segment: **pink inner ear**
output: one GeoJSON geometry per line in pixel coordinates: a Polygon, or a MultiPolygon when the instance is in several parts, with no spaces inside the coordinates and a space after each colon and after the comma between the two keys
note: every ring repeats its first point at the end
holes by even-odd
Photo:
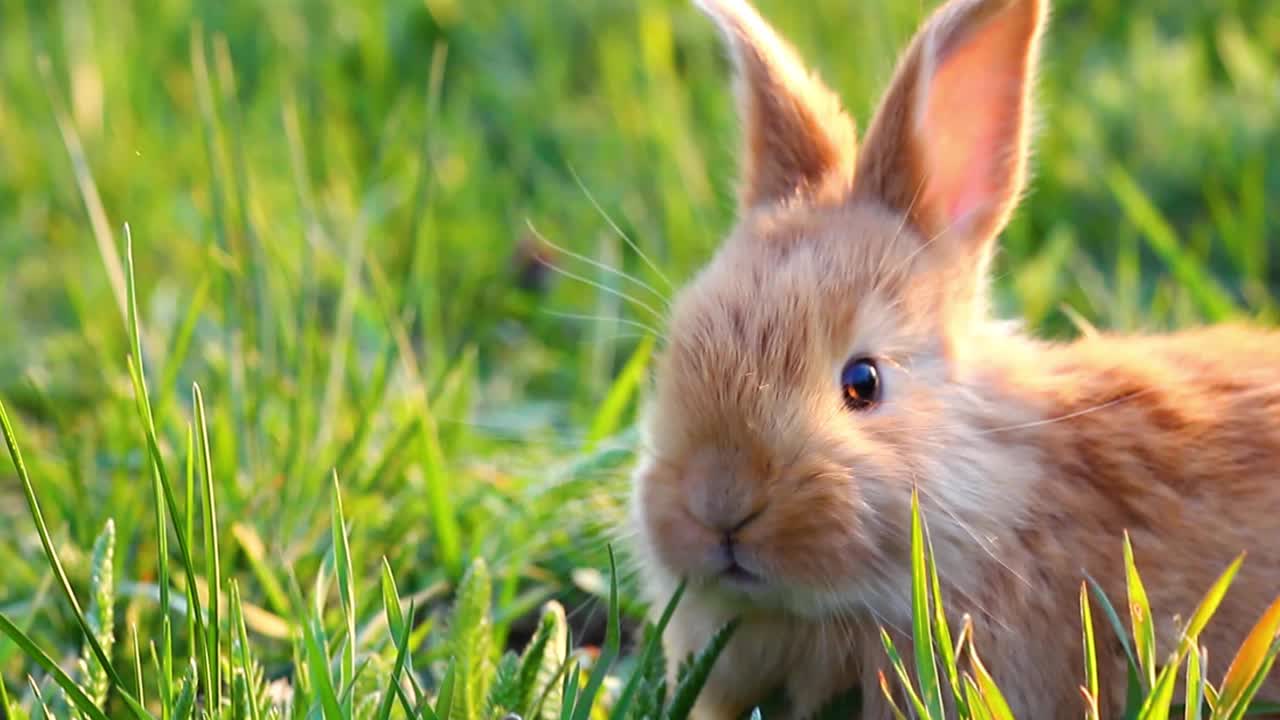
{"type": "Polygon", "coordinates": [[[1022,91],[1026,69],[1027,18],[1018,12],[1006,12],[969,35],[940,48],[933,76],[923,79],[928,94],[918,128],[926,186],[922,198],[945,228],[971,219],[984,224],[989,213],[998,213],[1017,191],[1014,165],[1019,148],[1019,126],[1022,116],[1022,91]]]}

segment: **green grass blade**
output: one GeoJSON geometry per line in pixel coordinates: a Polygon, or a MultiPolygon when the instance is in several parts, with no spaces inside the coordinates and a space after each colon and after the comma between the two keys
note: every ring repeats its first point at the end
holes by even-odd
{"type": "Polygon", "coordinates": [[[329,660],[325,647],[325,634],[318,618],[312,616],[305,625],[304,640],[307,652],[307,667],[313,690],[318,696],[322,713],[325,720],[344,720],[344,715],[336,694],[329,666],[329,660]]]}
{"type": "Polygon", "coordinates": [[[1155,643],[1155,630],[1147,595],[1134,561],[1133,551],[1129,535],[1125,531],[1124,538],[1124,560],[1128,593],[1128,602],[1138,661],[1144,682],[1144,688],[1149,689],[1154,687],[1156,672],[1155,643]]]}
{"type": "Polygon", "coordinates": [[[1276,638],[1257,671],[1236,704],[1235,710],[1231,716],[1232,720],[1253,716],[1261,716],[1274,718],[1280,711],[1280,703],[1270,702],[1253,702],[1262,685],[1270,676],[1273,667],[1280,653],[1280,638],[1276,638]]]}
{"type": "Polygon", "coordinates": [[[257,695],[251,686],[251,681],[254,676],[251,658],[251,650],[248,639],[247,629],[244,618],[243,605],[238,582],[232,578],[229,582],[229,607],[231,618],[232,630],[235,634],[235,641],[239,647],[237,655],[240,662],[240,669],[249,686],[246,698],[251,720],[262,720],[262,714],[257,695]]]}
{"type": "Polygon", "coordinates": [[[137,625],[131,625],[131,630],[134,654],[135,686],[135,694],[138,700],[139,704],[145,707],[146,703],[144,685],[140,645],[137,634],[137,625]]]}
{"type": "Polygon", "coordinates": [[[1241,553],[1218,578],[1205,595],[1189,619],[1183,634],[1183,641],[1194,643],[1218,608],[1235,577],[1245,558],[1245,553],[1241,553]]]}
{"type": "Polygon", "coordinates": [[[1198,648],[1193,652],[1189,653],[1187,662],[1186,681],[1186,701],[1184,709],[1184,720],[1201,720],[1204,704],[1204,688],[1206,677],[1203,671],[1204,649],[1198,648]]]}
{"type": "Polygon", "coordinates": [[[188,720],[192,718],[198,682],[199,672],[194,656],[189,659],[187,671],[179,683],[179,691],[174,703],[174,720],[188,720]]]}
{"type": "Polygon", "coordinates": [[[906,693],[917,715],[927,717],[929,712],[916,689],[906,665],[887,631],[881,626],[880,631],[882,644],[901,686],[906,693]]]}
{"type": "Polygon", "coordinates": [[[170,720],[172,714],[173,670],[173,657],[170,614],[171,596],[169,572],[167,527],[161,483],[159,473],[152,467],[152,491],[155,515],[158,569],[157,583],[160,589],[159,593],[162,616],[162,626],[158,680],[161,703],[162,720],[170,720]]]}
{"type": "Polygon", "coordinates": [[[994,720],[1014,720],[1012,712],[1006,700],[974,649],[972,637],[970,635],[970,658],[983,704],[994,720]]]}
{"type": "Polygon", "coordinates": [[[1139,713],[1140,720],[1168,720],[1170,715],[1176,680],[1185,652],[1179,652],[1160,670],[1151,692],[1147,697],[1139,713]]]}
{"type": "Polygon", "coordinates": [[[934,641],[930,602],[929,566],[932,565],[932,557],[926,557],[922,520],[917,489],[913,487],[912,494],[911,549],[912,581],[912,619],[916,669],[923,703],[926,709],[925,717],[934,720],[943,720],[942,696],[933,647],[934,641]]]}
{"type": "Polygon", "coordinates": [[[1129,718],[1135,715],[1141,704],[1144,695],[1140,678],[1140,672],[1127,631],[1116,610],[1100,586],[1093,578],[1086,575],[1093,595],[1101,606],[1126,656],[1127,664],[1126,712],[1123,717],[1129,718]]]}
{"type": "Polygon", "coordinates": [[[107,717],[66,673],[16,625],[5,614],[0,614],[0,630],[23,650],[25,654],[48,672],[57,684],[61,687],[78,710],[94,720],[107,720],[107,717]]]}
{"type": "MultiPolygon", "coordinates": [[[[405,669],[411,632],[409,628],[400,622],[400,632],[394,634],[396,641],[396,657],[389,677],[387,688],[380,700],[379,705],[374,717],[378,720],[389,720],[392,711],[393,703],[397,695],[396,690],[399,685],[401,676],[405,669]]],[[[411,601],[410,608],[410,617],[414,612],[414,605],[411,601]]]]}
{"type": "MultiPolygon", "coordinates": [[[[202,275],[194,291],[187,300],[187,307],[168,353],[168,362],[161,375],[156,405],[163,415],[171,400],[173,389],[177,386],[178,374],[185,359],[198,322],[205,307],[211,284],[209,275],[202,275]]],[[[133,290],[130,289],[131,307],[133,306],[133,290]]],[[[131,325],[136,315],[131,314],[131,325]]],[[[128,271],[132,273],[131,266],[128,271]]]]}
{"type": "Polygon", "coordinates": [[[645,335],[641,340],[605,396],[590,425],[585,451],[590,452],[603,440],[618,430],[624,412],[628,403],[642,384],[654,346],[654,338],[650,335],[645,335]]]}
{"type": "Polygon", "coordinates": [[[578,691],[581,675],[579,664],[576,660],[570,663],[568,671],[564,679],[563,692],[564,701],[561,708],[560,720],[570,720],[573,709],[577,705],[578,691]]]}
{"type": "Polygon", "coordinates": [[[11,459],[22,485],[25,497],[48,561],[61,586],[64,596],[70,605],[87,642],[113,684],[123,695],[127,695],[122,681],[93,630],[72,588],[61,561],[54,547],[29,475],[3,402],[0,402],[0,425],[11,459]]]}
{"type": "Polygon", "coordinates": [[[686,674],[677,684],[666,714],[666,720],[688,720],[696,700],[708,680],[714,665],[727,646],[739,625],[739,620],[735,619],[727,623],[715,632],[708,643],[695,657],[686,674]]]}
{"type": "MultiPolygon", "coordinates": [[[[174,523],[188,594],[188,623],[190,630],[192,652],[199,655],[204,644],[204,621],[195,591],[196,573],[191,548],[194,544],[194,435],[189,424],[187,435],[186,513],[180,513],[162,456],[146,383],[141,348],[141,333],[137,310],[136,283],[134,269],[131,233],[127,224],[125,228],[126,250],[125,268],[127,300],[127,321],[133,355],[128,364],[135,395],[135,402],[144,430],[153,473],[158,476],[168,514],[174,523]]],[[[212,664],[206,655],[203,663],[205,683],[211,686],[212,676],[208,670],[212,664]]]]}
{"type": "Polygon", "coordinates": [[[16,717],[16,710],[9,697],[7,685],[4,679],[0,676],[0,713],[7,717],[16,717]]]}
{"type": "Polygon", "coordinates": [[[1099,683],[1095,636],[1091,609],[1088,597],[1088,589],[1086,584],[1082,582],[1080,592],[1080,605],[1082,628],[1082,645],[1084,649],[1085,677],[1086,684],[1085,689],[1088,699],[1087,717],[1093,720],[1099,720],[1099,683]]]}
{"type": "Polygon", "coordinates": [[[572,714],[572,720],[588,720],[593,705],[606,676],[620,652],[621,635],[617,569],[613,548],[609,545],[608,552],[610,567],[610,591],[608,613],[604,646],[594,663],[586,685],[572,714]]]}
{"type": "MultiPolygon", "coordinates": [[[[335,567],[337,576],[341,608],[344,616],[346,636],[341,667],[341,688],[348,689],[353,687],[355,674],[356,636],[354,582],[352,563],[339,482],[335,471],[332,476],[331,495],[331,527],[335,567]]],[[[352,702],[349,698],[343,705],[344,716],[351,717],[355,711],[352,702]]]]}
{"type": "Polygon", "coordinates": [[[453,714],[454,698],[457,681],[457,662],[451,660],[447,668],[435,701],[434,712],[436,720],[451,720],[453,714]]]}
{"type": "Polygon", "coordinates": [[[971,720],[992,720],[992,715],[984,703],[981,692],[975,680],[967,673],[962,676],[967,704],[970,709],[971,716],[971,720]]]}
{"type": "Polygon", "coordinates": [[[196,423],[196,437],[198,441],[203,483],[201,501],[205,548],[205,574],[208,591],[208,611],[207,642],[212,701],[215,707],[221,707],[223,700],[223,686],[221,674],[221,661],[222,653],[220,613],[221,582],[222,578],[216,500],[215,482],[203,395],[198,384],[193,384],[192,389],[196,423]]]}
{"type": "Polygon", "coordinates": [[[934,638],[943,668],[952,691],[952,696],[956,705],[956,713],[961,717],[968,716],[967,700],[962,687],[955,648],[946,615],[938,572],[934,560],[935,556],[927,527],[924,529],[928,561],[928,567],[933,607],[933,624],[934,638]]]}
{"type": "Polygon", "coordinates": [[[681,581],[666,605],[653,632],[644,647],[634,670],[619,696],[612,709],[611,715],[614,720],[625,720],[643,678],[642,672],[652,661],[661,648],[662,637],[680,601],[687,586],[686,581],[681,581]]]}
{"type": "Polygon", "coordinates": [[[388,561],[384,555],[381,573],[381,587],[383,598],[384,611],[393,637],[398,637],[404,632],[405,620],[396,581],[388,561]]]}
{"type": "Polygon", "coordinates": [[[894,719],[895,720],[907,720],[907,716],[898,705],[887,677],[883,671],[878,672],[879,685],[883,696],[894,719]]]}
{"type": "Polygon", "coordinates": [[[1268,657],[1274,658],[1273,651],[1280,628],[1280,599],[1277,599],[1261,616],[1237,651],[1219,688],[1220,694],[1216,717],[1236,717],[1235,712],[1239,709],[1256,677],[1268,663],[1268,657]]]}

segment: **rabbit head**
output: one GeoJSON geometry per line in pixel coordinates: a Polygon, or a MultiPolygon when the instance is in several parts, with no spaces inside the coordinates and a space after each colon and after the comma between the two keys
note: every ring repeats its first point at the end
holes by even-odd
{"type": "Polygon", "coordinates": [[[632,509],[642,563],[659,593],[686,577],[695,591],[727,602],[817,616],[855,605],[884,609],[904,596],[911,487],[968,519],[956,525],[970,533],[1019,511],[1018,490],[983,481],[988,462],[1017,463],[1024,459],[983,444],[983,398],[972,390],[973,376],[982,372],[982,337],[999,327],[987,317],[986,276],[994,244],[1024,188],[1030,129],[1030,93],[1046,7],[1044,0],[953,0],[934,12],[907,50],[862,143],[837,99],[745,0],[698,0],[731,47],[743,140],[736,223],[714,257],[676,297],[647,412],[644,454],[634,482],[632,509]]]}

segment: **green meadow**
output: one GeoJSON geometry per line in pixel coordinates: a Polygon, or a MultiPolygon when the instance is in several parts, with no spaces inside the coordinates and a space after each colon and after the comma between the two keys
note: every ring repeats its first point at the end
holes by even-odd
{"type": "MultiPolygon", "coordinates": [[[[671,293],[707,259],[733,218],[736,134],[727,58],[712,25],[686,0],[0,0],[0,390],[8,449],[0,460],[0,717],[437,718],[683,718],[715,647],[666,687],[626,550],[625,505],[637,443],[636,414],[671,293]]],[[[1280,267],[1280,11],[1273,0],[1058,0],[1044,49],[1033,185],[1002,241],[995,292],[1000,311],[1046,337],[1069,338],[1087,329],[1157,330],[1240,317],[1276,321],[1280,267]]],[[[900,49],[933,3],[914,0],[759,0],[758,7],[840,93],[863,129],[900,49]]],[[[1162,679],[1140,656],[1135,664],[1139,688],[1158,696],[1162,679]]],[[[1092,598],[1097,633],[1130,628],[1092,598]]],[[[1246,692],[1240,676],[1205,693],[1246,692]]],[[[1216,685],[1228,660],[1216,657],[1207,672],[1216,685]]]]}

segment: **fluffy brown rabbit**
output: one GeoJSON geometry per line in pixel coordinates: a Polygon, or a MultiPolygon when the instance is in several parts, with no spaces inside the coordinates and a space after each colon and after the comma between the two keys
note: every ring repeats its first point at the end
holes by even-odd
{"type": "MultiPolygon", "coordinates": [[[[918,487],[952,621],[972,615],[977,647],[1020,718],[1081,718],[1083,670],[1078,598],[1082,580],[1091,575],[1124,612],[1123,531],[1129,532],[1155,613],[1161,658],[1175,646],[1178,624],[1240,551],[1249,551],[1241,571],[1204,635],[1212,676],[1219,679],[1240,642],[1280,590],[1280,337],[1264,330],[1225,326],[1160,337],[1089,337],[1065,345],[1036,341],[993,319],[987,303],[988,267],[995,243],[1025,185],[1033,77],[1047,13],[1046,0],[951,0],[931,15],[904,56],[861,146],[839,102],[744,0],[700,0],[732,46],[744,140],[738,223],[713,259],[676,297],[647,415],[643,457],[635,475],[632,511],[644,581],[652,604],[660,608],[683,577],[691,583],[664,639],[673,664],[704,645],[714,630],[735,615],[743,620],[696,708],[702,718],[731,718],[784,686],[797,719],[845,687],[862,687],[865,718],[889,716],[875,674],[887,665],[877,628],[888,627],[904,651],[910,645],[909,510],[912,487],[918,487]]],[[[1103,717],[1116,717],[1124,696],[1123,653],[1108,624],[1098,623],[1103,717]]],[[[1261,695],[1280,696],[1274,675],[1261,695]]]]}

